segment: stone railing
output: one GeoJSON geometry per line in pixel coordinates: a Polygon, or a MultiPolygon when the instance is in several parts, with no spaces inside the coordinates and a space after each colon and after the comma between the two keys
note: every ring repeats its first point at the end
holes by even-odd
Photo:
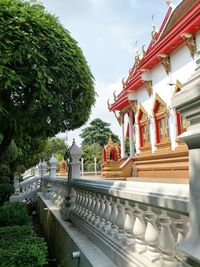
{"type": "Polygon", "coordinates": [[[33,200],[35,200],[37,192],[40,187],[41,177],[37,176],[34,176],[29,178],[24,181],[23,181],[19,184],[20,194],[19,196],[21,200],[25,199],[25,198],[33,200]]]}
{"type": "Polygon", "coordinates": [[[62,219],[71,221],[73,225],[83,232],[87,236],[109,257],[116,266],[178,266],[187,261],[185,256],[176,250],[176,245],[182,241],[188,232],[188,185],[180,184],[171,184],[132,182],[108,181],[103,181],[80,179],[74,179],[69,182],[63,179],[59,178],[50,179],[46,177],[42,181],[42,194],[44,198],[50,200],[60,211],[62,219]]]}

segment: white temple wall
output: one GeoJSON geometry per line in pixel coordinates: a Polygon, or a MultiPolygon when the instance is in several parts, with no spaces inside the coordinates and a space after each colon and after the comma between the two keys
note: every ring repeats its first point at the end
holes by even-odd
{"type": "Polygon", "coordinates": [[[167,75],[165,70],[161,63],[158,63],[151,71],[152,82],[153,88],[153,98],[155,98],[155,94],[157,93],[167,104],[167,106],[170,101],[171,97],[170,86],[169,87],[170,79],[170,75],[167,75]]]}
{"type": "MultiPolygon", "coordinates": [[[[168,121],[169,125],[169,131],[171,143],[171,148],[174,150],[176,146],[176,137],[177,133],[176,126],[176,116],[175,112],[171,108],[171,100],[174,94],[176,80],[179,80],[183,85],[194,72],[196,64],[194,60],[193,60],[187,47],[183,44],[182,46],[178,48],[170,54],[171,68],[171,72],[168,76],[163,66],[160,62],[150,70],[143,75],[143,80],[152,80],[153,92],[152,96],[150,98],[145,88],[143,87],[136,91],[129,94],[129,100],[137,100],[139,105],[141,104],[147,112],[150,117],[153,116],[153,106],[156,93],[161,97],[166,104],[168,108],[169,112],[169,117],[168,121]]],[[[150,139],[152,147],[152,153],[155,149],[155,127],[153,118],[150,123],[150,139]]],[[[136,126],[136,150],[139,151],[139,132],[136,126]]],[[[197,50],[200,50],[200,31],[196,33],[197,50]]]]}
{"type": "MultiPolygon", "coordinates": [[[[178,80],[183,84],[184,83],[188,80],[189,76],[190,78],[193,72],[194,74],[195,66],[195,62],[192,58],[188,49],[186,46],[187,45],[183,45],[177,49],[170,55],[171,63],[171,67],[172,83],[175,84],[177,79],[178,80]]],[[[175,88],[175,86],[173,86],[172,89],[172,96],[173,96],[175,88]]]]}

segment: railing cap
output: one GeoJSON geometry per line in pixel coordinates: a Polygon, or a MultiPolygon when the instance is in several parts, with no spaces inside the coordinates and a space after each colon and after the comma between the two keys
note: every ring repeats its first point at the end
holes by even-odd
{"type": "Polygon", "coordinates": [[[81,149],[76,145],[75,139],[73,139],[73,141],[72,145],[69,149],[70,153],[70,155],[81,155],[82,153],[81,149]]]}
{"type": "Polygon", "coordinates": [[[49,161],[49,164],[57,164],[57,161],[55,157],[54,158],[54,154],[53,153],[49,161]]]}

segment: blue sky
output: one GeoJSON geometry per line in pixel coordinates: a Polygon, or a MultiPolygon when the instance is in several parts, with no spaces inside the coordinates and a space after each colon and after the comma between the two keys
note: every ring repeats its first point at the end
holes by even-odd
{"type": "MultiPolygon", "coordinates": [[[[148,45],[150,38],[152,29],[151,25],[152,15],[154,15],[154,22],[159,27],[163,20],[167,11],[168,7],[164,0],[41,0],[47,10],[56,15],[65,28],[69,30],[73,38],[75,38],[82,50],[87,60],[95,79],[95,86],[98,96],[96,100],[96,105],[92,108],[91,120],[98,116],[105,121],[111,123],[111,129],[120,136],[120,129],[113,114],[108,112],[107,105],[107,99],[109,98],[111,103],[113,101],[112,94],[114,90],[120,91],[122,78],[127,76],[128,71],[132,66],[134,61],[135,47],[135,42],[137,41],[139,50],[143,44],[148,45]]],[[[81,141],[79,137],[80,130],[68,133],[68,142],[70,145],[74,136],[79,145],[81,141]]],[[[174,0],[172,4],[177,4],[180,0],[174,0]]]]}

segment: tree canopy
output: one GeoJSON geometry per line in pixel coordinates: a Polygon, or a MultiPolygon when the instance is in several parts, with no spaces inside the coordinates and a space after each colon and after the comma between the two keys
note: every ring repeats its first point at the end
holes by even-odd
{"type": "Polygon", "coordinates": [[[110,128],[110,124],[101,120],[102,119],[96,118],[90,122],[89,126],[83,129],[81,135],[80,133],[80,137],[84,140],[82,142],[82,146],[85,145],[91,145],[95,143],[100,145],[102,147],[106,144],[107,144],[110,134],[114,142],[120,141],[119,140],[118,136],[113,133],[112,132],[110,128]]]}
{"type": "Polygon", "coordinates": [[[91,108],[95,101],[95,94],[92,74],[82,53],[76,42],[70,35],[68,31],[61,25],[56,17],[46,12],[43,6],[36,1],[10,0],[0,0],[0,32],[1,36],[0,49],[0,132],[3,137],[0,147],[0,160],[17,132],[18,136],[25,134],[31,138],[45,138],[53,136],[60,131],[75,129],[83,125],[88,119],[90,114],[91,108]]]}

